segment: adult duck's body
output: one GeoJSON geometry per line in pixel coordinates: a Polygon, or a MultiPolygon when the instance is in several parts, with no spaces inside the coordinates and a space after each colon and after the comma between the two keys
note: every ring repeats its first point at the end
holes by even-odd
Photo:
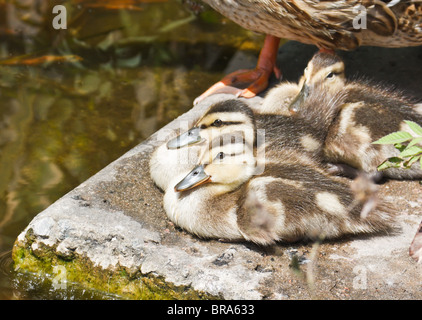
{"type": "Polygon", "coordinates": [[[422,45],[422,2],[415,0],[391,0],[387,1],[373,0],[334,0],[330,1],[308,0],[210,0],[203,0],[214,9],[243,27],[267,35],[256,69],[251,71],[237,71],[227,76],[221,81],[213,86],[197,99],[195,103],[227,86],[244,82],[253,82],[247,89],[233,91],[237,96],[252,97],[267,87],[268,79],[274,70],[278,78],[281,74],[276,65],[276,57],[280,38],[298,41],[304,43],[316,45],[322,51],[332,51],[337,49],[346,50],[352,50],[360,46],[403,47],[422,45]]]}
{"type": "Polygon", "coordinates": [[[350,50],[362,46],[401,47],[422,45],[422,5],[420,1],[405,0],[334,0],[330,1],[310,0],[217,0],[203,0],[214,9],[243,27],[250,30],[280,38],[294,40],[304,43],[316,45],[319,49],[333,49],[350,50]]]}

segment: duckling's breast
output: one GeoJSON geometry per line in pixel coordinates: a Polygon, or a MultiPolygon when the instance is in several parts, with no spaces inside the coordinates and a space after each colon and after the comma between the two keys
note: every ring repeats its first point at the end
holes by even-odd
{"type": "Polygon", "coordinates": [[[296,83],[284,82],[271,89],[266,95],[263,101],[261,106],[255,110],[257,113],[264,114],[271,114],[289,116],[291,115],[288,108],[290,104],[300,91],[300,87],[296,83]]]}
{"type": "MultiPolygon", "coordinates": [[[[203,238],[218,238],[230,240],[240,240],[244,239],[238,228],[237,221],[237,200],[240,196],[241,190],[217,196],[213,194],[211,185],[205,185],[194,189],[182,192],[175,192],[173,188],[168,188],[165,193],[164,198],[164,208],[169,219],[184,230],[203,238]]],[[[176,177],[169,184],[177,183],[182,177],[176,177]]]]}
{"type": "Polygon", "coordinates": [[[165,143],[155,150],[151,157],[149,165],[150,167],[150,174],[152,179],[159,188],[164,191],[168,189],[173,178],[182,174],[186,175],[198,162],[201,151],[202,145],[193,145],[188,147],[177,149],[168,149],[165,143]]]}

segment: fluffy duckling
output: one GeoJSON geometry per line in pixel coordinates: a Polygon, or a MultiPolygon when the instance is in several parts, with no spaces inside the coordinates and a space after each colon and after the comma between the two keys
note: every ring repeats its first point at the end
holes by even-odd
{"type": "Polygon", "coordinates": [[[343,60],[336,54],[317,52],[312,58],[305,69],[303,74],[299,80],[298,87],[300,90],[289,106],[288,109],[291,115],[298,113],[301,106],[309,95],[311,90],[314,92],[318,90],[321,91],[321,95],[325,93],[327,90],[333,95],[337,93],[343,89],[346,83],[345,72],[345,66],[343,60]]]}
{"type": "MultiPolygon", "coordinates": [[[[261,107],[257,111],[261,113],[276,114],[290,116],[298,112],[300,105],[304,103],[309,94],[310,88],[314,85],[323,86],[324,90],[329,90],[334,95],[341,90],[345,84],[344,63],[339,56],[334,54],[318,52],[313,57],[306,68],[298,83],[287,82],[283,82],[267,92],[261,107]],[[326,73],[324,69],[331,66],[330,72],[326,73]]],[[[323,93],[319,97],[323,99],[323,93]]]]}
{"type": "MultiPolygon", "coordinates": [[[[363,205],[356,200],[349,184],[336,177],[328,176],[319,164],[317,155],[323,121],[314,121],[314,125],[305,125],[305,119],[296,119],[291,117],[254,115],[250,108],[241,100],[230,100],[213,105],[194,127],[199,129],[199,137],[193,139],[202,143],[189,146],[208,146],[202,152],[200,164],[183,177],[179,174],[174,174],[167,186],[164,197],[164,208],[169,218],[176,224],[189,232],[205,238],[220,238],[228,240],[247,240],[262,244],[269,244],[275,241],[295,241],[299,239],[323,236],[327,238],[339,237],[346,234],[365,233],[387,230],[392,217],[386,208],[380,206],[372,210],[366,219],[362,219],[360,215],[363,205]],[[258,126],[265,125],[265,139],[259,139],[258,126]]],[[[187,150],[179,145],[179,149],[162,149],[163,155],[187,150]]],[[[167,172],[179,172],[184,170],[166,168],[167,172]]],[[[161,171],[157,165],[150,171],[161,171]]],[[[175,138],[179,143],[187,141],[175,138]]]]}
{"type": "MultiPolygon", "coordinates": [[[[376,145],[371,143],[390,133],[397,131],[405,131],[412,132],[404,120],[409,120],[422,125],[422,115],[410,99],[396,91],[381,85],[374,85],[367,81],[347,81],[345,75],[345,67],[341,58],[336,55],[318,52],[310,61],[299,83],[301,89],[288,108],[289,113],[298,117],[307,117],[307,113],[316,114],[314,108],[325,114],[323,109],[327,106],[332,109],[333,105],[324,103],[324,101],[330,101],[329,97],[336,97],[340,94],[344,97],[338,101],[337,112],[331,112],[332,122],[327,134],[324,146],[324,157],[326,161],[334,163],[342,163],[367,173],[377,179],[383,177],[397,179],[422,179],[422,171],[417,163],[409,169],[390,168],[378,173],[377,166],[390,157],[398,156],[399,152],[393,145],[376,145]],[[313,102],[307,102],[310,96],[314,96],[313,102]],[[319,95],[322,102],[314,103],[319,95]]],[[[269,96],[276,96],[276,88],[273,93],[269,92],[269,96]]],[[[281,103],[278,108],[282,109],[286,106],[281,103]]]]}
{"type": "Polygon", "coordinates": [[[361,218],[362,204],[357,201],[349,184],[337,177],[329,176],[321,169],[304,159],[301,153],[292,148],[284,148],[281,160],[279,151],[270,147],[265,149],[265,157],[258,156],[254,146],[248,143],[242,132],[232,132],[214,138],[209,147],[204,153],[199,164],[180,181],[173,179],[174,186],[167,189],[164,196],[164,208],[169,218],[177,225],[189,232],[203,238],[216,238],[234,241],[246,240],[265,245],[280,241],[290,242],[305,239],[316,239],[322,237],[326,239],[337,238],[348,234],[369,233],[389,230],[392,220],[391,214],[387,208],[381,205],[372,210],[366,219],[361,218]],[[261,174],[260,166],[265,168],[261,174]]]}
{"type": "Polygon", "coordinates": [[[205,141],[210,142],[214,136],[215,137],[227,132],[242,131],[246,132],[250,143],[254,143],[254,129],[256,125],[254,113],[250,107],[244,103],[237,102],[236,100],[227,100],[211,105],[210,107],[191,129],[172,139],[167,142],[168,149],[176,149],[196,144],[205,141]]]}

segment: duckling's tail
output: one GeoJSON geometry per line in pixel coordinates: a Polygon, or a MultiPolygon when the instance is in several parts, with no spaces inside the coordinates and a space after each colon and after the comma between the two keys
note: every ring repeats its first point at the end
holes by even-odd
{"type": "Polygon", "coordinates": [[[356,231],[360,232],[365,231],[369,233],[377,232],[382,233],[394,232],[398,230],[395,223],[395,205],[386,200],[381,198],[379,194],[379,188],[367,174],[361,173],[352,181],[350,186],[354,199],[349,206],[349,213],[352,219],[357,222],[356,225],[356,231]]]}

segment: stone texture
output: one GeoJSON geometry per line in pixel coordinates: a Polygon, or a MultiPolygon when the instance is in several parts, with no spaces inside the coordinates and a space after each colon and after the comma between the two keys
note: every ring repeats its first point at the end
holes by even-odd
{"type": "MultiPolygon", "coordinates": [[[[44,211],[38,214],[17,239],[14,248],[15,265],[22,270],[50,272],[56,263],[78,272],[68,272],[69,281],[76,280],[86,286],[117,293],[125,297],[134,298],[152,297],[138,291],[159,292],[169,298],[278,299],[422,299],[422,266],[409,257],[408,248],[422,218],[422,187],[418,181],[389,181],[381,186],[381,196],[396,202],[399,228],[395,234],[346,238],[338,242],[281,244],[270,247],[261,247],[248,243],[227,243],[219,241],[198,239],[173,225],[167,218],[162,206],[162,194],[150,179],[148,165],[150,154],[179,127],[179,121],[189,125],[214,101],[233,97],[228,95],[216,95],[208,99],[165,127],[60,199],[44,211]],[[108,280],[104,280],[103,275],[108,275],[108,280]]],[[[422,99],[422,47],[398,49],[362,48],[355,52],[343,54],[350,75],[355,72],[405,88],[412,94],[422,99]]],[[[316,48],[290,42],[280,49],[279,63],[287,80],[296,81],[316,48]]],[[[262,98],[256,97],[250,103],[259,104],[262,98]]]]}

